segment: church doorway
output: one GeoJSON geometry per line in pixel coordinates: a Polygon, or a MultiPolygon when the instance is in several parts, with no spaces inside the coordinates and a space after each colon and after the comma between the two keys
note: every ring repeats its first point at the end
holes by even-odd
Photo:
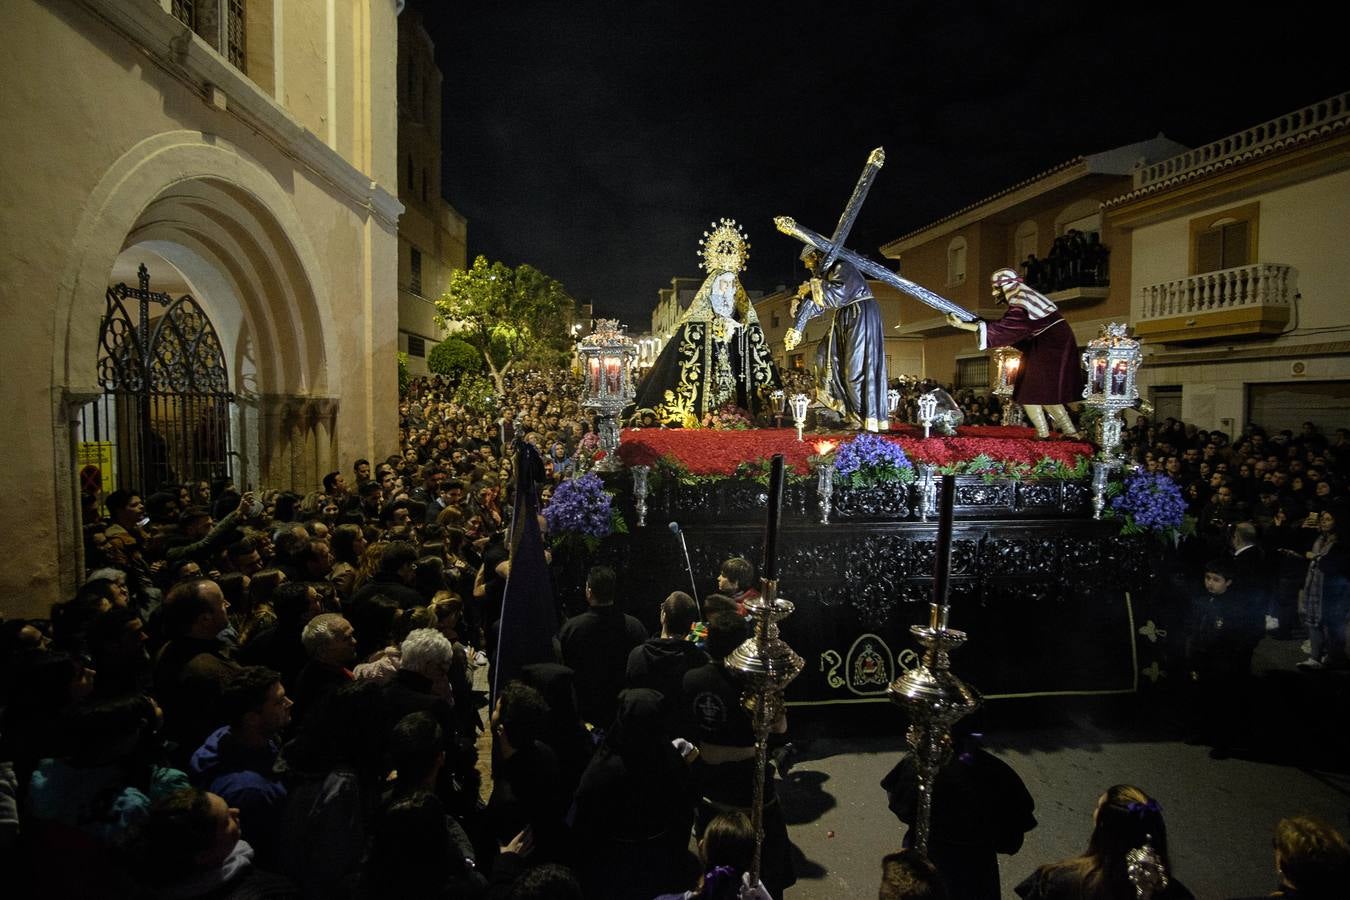
{"type": "Polygon", "coordinates": [[[101,394],[83,406],[79,421],[78,446],[81,494],[88,496],[104,495],[116,488],[131,488],[149,493],[171,484],[218,483],[232,476],[231,417],[235,399],[220,336],[206,311],[191,294],[174,295],[154,289],[147,265],[139,263],[135,287],[121,282],[107,289],[99,332],[97,372],[101,394]]]}

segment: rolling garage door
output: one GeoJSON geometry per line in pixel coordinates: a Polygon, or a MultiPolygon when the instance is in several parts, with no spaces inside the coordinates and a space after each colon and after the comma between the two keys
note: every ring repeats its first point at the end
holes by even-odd
{"type": "Polygon", "coordinates": [[[1270,433],[1288,429],[1297,434],[1304,420],[1313,422],[1324,435],[1331,435],[1337,427],[1350,428],[1350,381],[1295,381],[1280,383],[1247,385],[1247,421],[1262,426],[1270,433]]]}

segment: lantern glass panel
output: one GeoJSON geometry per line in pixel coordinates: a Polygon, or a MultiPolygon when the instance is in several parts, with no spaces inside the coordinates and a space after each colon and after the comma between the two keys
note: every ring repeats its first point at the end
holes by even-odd
{"type": "Polygon", "coordinates": [[[1123,358],[1117,358],[1112,361],[1110,391],[1112,397],[1123,397],[1127,395],[1128,379],[1128,372],[1129,362],[1123,358]]]}
{"type": "Polygon", "coordinates": [[[1098,395],[1104,394],[1106,389],[1105,383],[1106,381],[1107,359],[1099,355],[1092,359],[1091,393],[1098,395]]]}

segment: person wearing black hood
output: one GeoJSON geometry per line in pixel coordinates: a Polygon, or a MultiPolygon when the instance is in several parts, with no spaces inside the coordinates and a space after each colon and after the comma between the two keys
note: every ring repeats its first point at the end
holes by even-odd
{"type": "MultiPolygon", "coordinates": [[[[1016,770],[980,746],[981,735],[973,731],[970,718],[953,725],[953,753],[939,770],[933,793],[932,834],[928,846],[928,857],[941,875],[952,898],[996,900],[1001,896],[998,854],[1016,854],[1022,847],[1025,834],[1037,825],[1034,800],[1016,770]]],[[[905,838],[905,846],[913,846],[918,794],[917,762],[913,754],[907,754],[883,779],[880,786],[886,791],[889,809],[910,829],[905,838]]]]}
{"type": "Polygon", "coordinates": [[[580,856],[579,871],[587,896],[647,899],[687,883],[693,868],[687,844],[694,817],[695,793],[690,770],[665,729],[665,700],[658,691],[640,688],[624,690],[619,696],[617,716],[584,774],[576,793],[574,831],[580,856]]]}
{"type": "Polygon", "coordinates": [[[520,679],[540,692],[549,708],[539,740],[551,748],[557,756],[559,765],[560,789],[565,796],[572,796],[596,749],[595,739],[585,726],[578,711],[573,681],[574,672],[565,666],[555,663],[535,663],[522,667],[520,679]]]}
{"type": "Polygon", "coordinates": [[[674,591],[662,602],[659,611],[661,633],[659,637],[650,639],[632,650],[628,657],[625,682],[627,688],[648,688],[663,694],[662,706],[668,728],[673,733],[678,716],[684,673],[708,663],[708,655],[694,643],[685,639],[699,615],[697,604],[691,596],[681,591],[674,591]]]}

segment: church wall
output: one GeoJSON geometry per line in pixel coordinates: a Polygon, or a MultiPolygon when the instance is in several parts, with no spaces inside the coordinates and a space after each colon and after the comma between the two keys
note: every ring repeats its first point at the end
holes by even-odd
{"type": "Polygon", "coordinates": [[[927,337],[924,342],[925,376],[945,384],[955,383],[957,370],[956,361],[958,357],[976,352],[977,344],[975,337],[969,332],[952,332],[927,337]]]}
{"type": "MultiPolygon", "coordinates": [[[[899,265],[899,274],[903,277],[933,290],[956,301],[952,293],[952,287],[947,285],[947,273],[946,252],[951,235],[942,239],[931,241],[905,253],[899,265]]],[[[923,318],[934,311],[917,300],[907,299],[901,313],[907,316],[918,313],[914,318],[923,318]]]]}
{"type": "MultiPolygon", "coordinates": [[[[388,452],[396,440],[395,303],[396,241],[393,216],[375,211],[334,183],[333,169],[316,171],[285,145],[287,112],[275,111],[283,131],[269,135],[232,112],[228,93],[221,109],[183,80],[191,76],[130,40],[98,15],[120,16],[116,5],[21,1],[7,5],[6,27],[0,34],[0,114],[10,126],[0,185],[0,278],[4,282],[5,377],[0,378],[0,415],[18,426],[0,448],[0,490],[23,501],[0,508],[0,532],[22,538],[18,562],[0,571],[0,604],[5,615],[39,615],[74,588],[79,573],[71,414],[97,392],[96,342],[109,273],[132,228],[145,228],[161,240],[187,227],[218,244],[224,278],[252,286],[242,320],[269,356],[259,360],[258,449],[269,486],[311,490],[324,470],[388,452]],[[211,208],[189,222],[137,222],[152,201],[209,182],[241,217],[213,224],[211,208]]],[[[351,50],[371,72],[375,94],[392,90],[394,12],[392,3],[376,2],[357,9],[375,46],[351,50]]],[[[285,69],[286,95],[307,98],[288,112],[313,120],[312,88],[323,77],[288,56],[285,69]]],[[[321,21],[325,2],[283,3],[288,31],[283,44],[304,59],[303,22],[321,21]]],[[[393,133],[366,127],[366,185],[375,171],[393,173],[393,133]]],[[[356,108],[351,94],[336,103],[349,118],[356,108]]],[[[158,12],[127,11],[121,22],[158,12]]]]}
{"type": "Polygon", "coordinates": [[[278,101],[310,131],[333,144],[332,136],[337,126],[336,115],[330,116],[328,79],[329,23],[326,10],[328,4],[321,2],[281,3],[283,21],[281,48],[284,76],[278,101]]]}

